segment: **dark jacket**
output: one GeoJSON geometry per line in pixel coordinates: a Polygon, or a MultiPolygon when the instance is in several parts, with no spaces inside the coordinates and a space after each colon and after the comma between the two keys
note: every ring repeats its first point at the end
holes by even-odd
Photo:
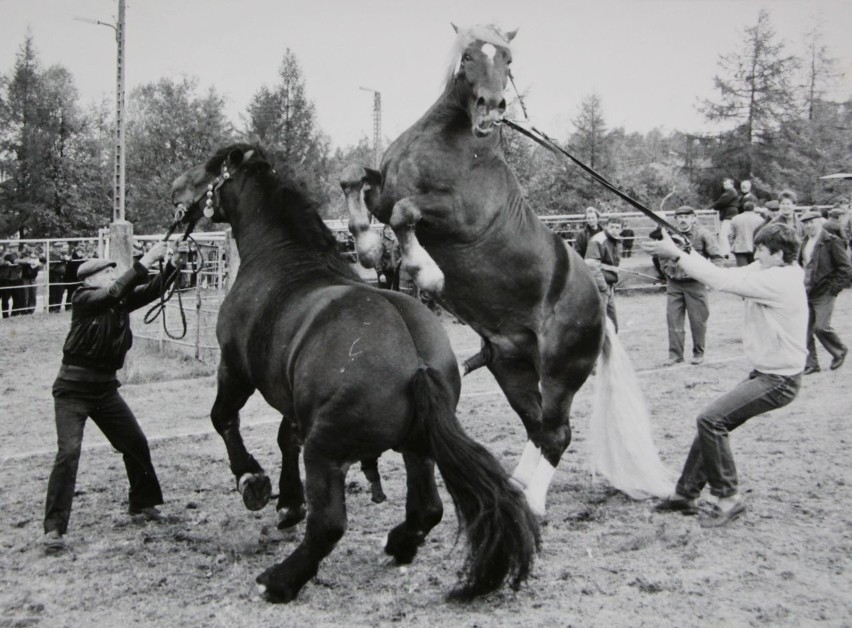
{"type": "Polygon", "coordinates": [[[753,193],[749,192],[739,196],[738,203],[738,212],[742,214],[745,210],[744,207],[745,203],[750,202],[754,205],[754,209],[758,206],[759,202],[756,196],[753,193]]]}
{"type": "Polygon", "coordinates": [[[148,270],[137,262],[123,274],[108,288],[81,287],[74,293],[71,325],[63,350],[63,364],[79,366],[102,372],[114,372],[123,366],[126,353],[132,347],[132,337],[129,313],[150,303],[157,298],[164,286],[165,278],[173,276],[174,267],[168,263],[164,272],[146,281],[148,270]]]}
{"type": "Polygon", "coordinates": [[[729,220],[736,216],[739,212],[738,205],[739,197],[735,189],[726,189],[716,200],[711,208],[719,212],[719,220],[729,220]]]}
{"type": "MultiPolygon", "coordinates": [[[[846,243],[838,228],[829,224],[824,224],[816,239],[811,259],[806,270],[806,290],[809,297],[817,297],[827,293],[835,297],[843,288],[847,287],[852,276],[852,267],[847,250],[846,243]]],[[[809,238],[805,238],[799,256],[799,262],[803,265],[803,250],[809,238]]]]}
{"type": "Polygon", "coordinates": [[[586,223],[583,228],[577,233],[574,243],[574,249],[581,257],[585,257],[589,241],[594,235],[603,231],[602,227],[599,224],[598,227],[593,229],[586,223]]]}
{"type": "MultiPolygon", "coordinates": [[[[594,235],[590,240],[585,255],[585,259],[596,260],[602,264],[614,267],[618,266],[620,262],[619,247],[619,240],[611,238],[607,233],[602,231],[594,235]]],[[[607,286],[614,286],[618,281],[618,276],[617,271],[600,268],[602,276],[607,286]]]]}
{"type": "MultiPolygon", "coordinates": [[[[693,250],[713,262],[717,262],[723,259],[718,239],[705,228],[696,222],[690,231],[684,234],[689,239],[693,250]]],[[[672,279],[676,281],[696,281],[680,268],[676,260],[660,260],[660,268],[667,279],[672,279]]],[[[657,240],[662,239],[661,227],[658,227],[648,234],[649,238],[657,240]]]]}

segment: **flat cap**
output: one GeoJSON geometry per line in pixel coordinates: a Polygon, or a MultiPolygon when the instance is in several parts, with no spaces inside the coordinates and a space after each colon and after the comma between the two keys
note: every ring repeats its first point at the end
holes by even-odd
{"type": "Polygon", "coordinates": [[[107,259],[94,258],[96,259],[91,259],[81,264],[77,271],[77,278],[81,281],[88,277],[97,273],[109,267],[114,267],[117,265],[115,261],[107,259]]]}
{"type": "Polygon", "coordinates": [[[807,222],[813,220],[817,218],[822,218],[821,213],[814,211],[807,211],[802,214],[800,218],[800,222],[807,222]]]}
{"type": "Polygon", "coordinates": [[[766,209],[773,210],[779,210],[780,206],[779,201],[775,200],[770,200],[765,205],[766,209]]]}
{"type": "Polygon", "coordinates": [[[696,210],[690,206],[684,205],[677,208],[674,215],[683,215],[694,214],[696,210]]]}

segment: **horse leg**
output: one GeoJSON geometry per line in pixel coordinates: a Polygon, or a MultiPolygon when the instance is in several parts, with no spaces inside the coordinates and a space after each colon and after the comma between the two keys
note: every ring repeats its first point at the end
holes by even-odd
{"type": "Polygon", "coordinates": [[[316,575],[319,564],[332,550],[346,530],[346,515],[344,495],[346,468],[317,454],[310,446],[306,446],[304,458],[305,462],[308,511],[305,535],[301,543],[284,561],[265,570],[256,580],[262,587],[270,601],[286,603],[294,599],[306,582],[316,575]]]}
{"type": "MultiPolygon", "coordinates": [[[[402,261],[402,268],[412,277],[419,288],[429,294],[439,294],[443,290],[444,280],[444,275],[436,263],[419,242],[415,234],[417,223],[421,220],[423,212],[420,203],[432,195],[423,195],[418,197],[409,197],[401,199],[394,205],[389,222],[399,243],[402,261]]],[[[428,199],[434,202],[435,199],[428,199]]]]}
{"type": "Polygon", "coordinates": [[[364,168],[351,166],[345,169],[341,176],[340,183],[344,193],[349,217],[349,229],[354,238],[354,242],[359,262],[366,268],[375,268],[381,260],[383,248],[382,238],[370,228],[370,213],[368,207],[368,198],[372,198],[375,193],[374,186],[367,182],[369,174],[364,168]]]}
{"type": "Polygon", "coordinates": [[[542,400],[539,388],[539,378],[534,365],[530,361],[514,358],[503,358],[492,361],[488,366],[506,397],[513,410],[519,415],[527,433],[528,439],[520,459],[512,475],[513,480],[525,489],[530,483],[541,458],[541,420],[542,400]]]}
{"type": "Polygon", "coordinates": [[[543,517],[546,510],[546,496],[556,468],[564,452],[571,442],[570,412],[575,394],[585,381],[592,369],[595,359],[594,353],[583,356],[578,349],[570,359],[563,355],[559,358],[544,351],[542,357],[542,375],[540,383],[542,402],[540,444],[541,456],[525,492],[528,504],[535,513],[543,517]]]}
{"type": "Polygon", "coordinates": [[[385,543],[385,552],[394,557],[397,564],[409,564],[414,558],[418,549],[431,529],[442,520],[443,508],[435,481],[434,471],[435,463],[432,459],[406,451],[403,455],[406,468],[407,478],[406,519],[390,531],[385,543]]]}
{"type": "Polygon", "coordinates": [[[374,458],[367,460],[361,460],[361,469],[367,479],[370,483],[371,499],[374,503],[383,503],[387,498],[382,486],[381,479],[378,469],[378,458],[374,458]]]}
{"type": "Polygon", "coordinates": [[[237,487],[243,498],[244,503],[249,510],[260,510],[266,505],[271,494],[271,483],[258,462],[248,452],[244,444],[239,428],[239,411],[254,391],[254,387],[243,382],[230,374],[226,365],[223,361],[219,366],[217,394],[211,412],[211,417],[214,427],[224,441],[228,455],[232,472],[237,480],[237,487]]]}
{"type": "Polygon", "coordinates": [[[304,490],[300,477],[299,466],[299,459],[301,448],[295,436],[295,427],[292,421],[286,417],[282,417],[282,422],[279,428],[277,440],[282,456],[282,464],[279,482],[279,495],[276,508],[278,519],[277,528],[282,529],[292,527],[304,519],[306,514],[304,490]]]}

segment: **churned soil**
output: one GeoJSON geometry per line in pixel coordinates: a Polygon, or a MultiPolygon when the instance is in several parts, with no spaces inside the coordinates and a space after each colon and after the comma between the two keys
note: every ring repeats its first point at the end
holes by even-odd
{"type": "MultiPolygon", "coordinates": [[[[542,530],[542,551],[529,581],[517,592],[504,590],[467,604],[444,601],[460,569],[464,548],[449,498],[439,481],[446,508],[443,522],[434,529],[411,566],[400,568],[387,563],[380,546],[386,532],[404,517],[405,481],[401,456],[390,451],[380,461],[388,502],[372,504],[367,484],[354,465],[347,484],[348,532],[294,602],[284,605],[267,604],[256,588],[254,577],[292,551],[304,532],[304,523],[285,533],[276,529],[274,508],[248,513],[236,491],[223,446],[207,416],[215,394],[215,378],[175,356],[149,360],[144,346],[131,351],[130,379],[121,390],[148,435],[166,500],[167,523],[141,524],[128,517],[124,465],[93,424],[87,426],[66,553],[45,557],[40,544],[43,500],[56,444],[50,387],[58,366],[69,316],[60,314],[0,320],[0,563],[0,626],[101,626],[134,625],[191,626],[371,625],[466,626],[524,625],[531,626],[849,625],[852,614],[852,522],[849,463],[852,362],[832,373],[822,352],[823,372],[807,377],[798,399],[786,408],[754,419],[733,434],[732,441],[748,512],[725,529],[702,530],[694,517],[653,513],[653,503],[632,501],[589,472],[587,438],[592,386],[579,392],[573,410],[573,441],[554,477],[542,530]],[[133,373],[133,361],[161,374],[133,373]]],[[[706,364],[661,367],[666,355],[665,297],[657,292],[618,298],[621,337],[642,382],[662,459],[677,472],[694,434],[694,417],[701,406],[742,379],[748,373],[739,338],[741,303],[734,297],[713,293],[706,364]]],[[[525,442],[524,431],[487,372],[479,371],[465,379],[458,414],[463,426],[511,470],[525,442]]],[[[281,466],[276,444],[278,416],[256,394],[242,412],[245,443],[274,479],[281,466]]],[[[475,352],[479,343],[470,329],[445,317],[446,328],[461,359],[475,352]]],[[[852,293],[841,293],[835,313],[835,328],[852,343],[852,293]]]]}

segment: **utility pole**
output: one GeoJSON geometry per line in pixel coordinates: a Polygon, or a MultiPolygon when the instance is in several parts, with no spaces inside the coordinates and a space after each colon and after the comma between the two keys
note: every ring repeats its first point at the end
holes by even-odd
{"type": "Polygon", "coordinates": [[[374,93],[373,122],[373,165],[375,169],[379,169],[381,164],[382,151],[381,146],[381,94],[379,91],[365,87],[360,87],[361,90],[374,93]]]}
{"type": "Polygon", "coordinates": [[[127,268],[132,264],[132,225],[125,220],[126,181],[125,176],[125,20],[126,0],[118,0],[118,17],[115,24],[76,16],[75,20],[108,27],[114,29],[117,47],[116,66],[116,97],[114,159],[113,221],[110,227],[110,257],[117,262],[120,270],[127,268]]]}

